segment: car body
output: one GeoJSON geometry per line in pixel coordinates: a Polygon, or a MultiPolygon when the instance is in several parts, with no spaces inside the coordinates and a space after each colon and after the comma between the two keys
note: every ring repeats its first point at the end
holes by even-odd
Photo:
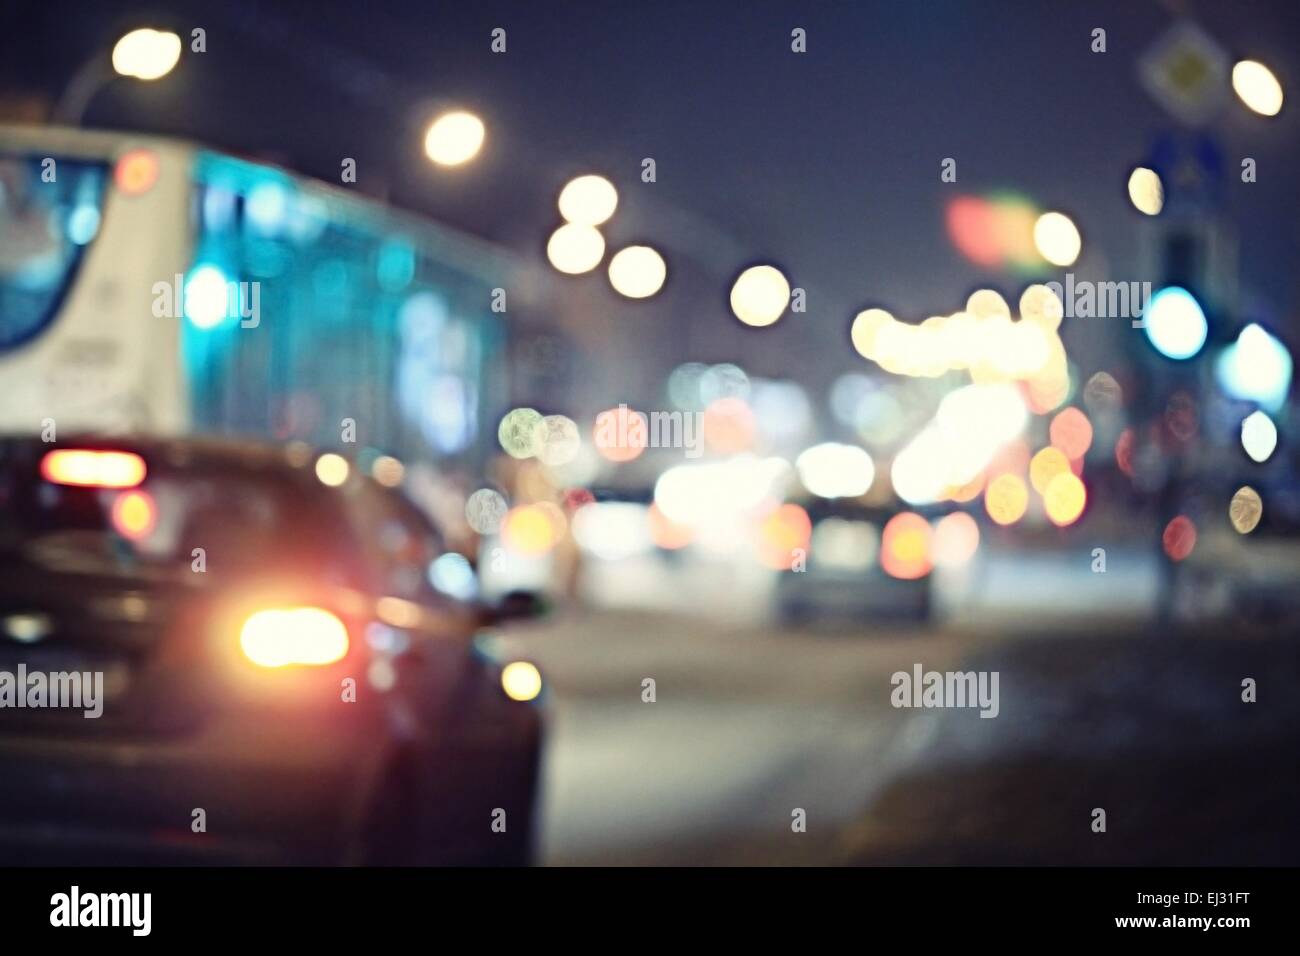
{"type": "Polygon", "coordinates": [[[414,504],[332,454],[224,440],[0,439],[0,672],[104,674],[99,718],[71,708],[0,707],[0,858],[8,861],[521,864],[529,859],[543,729],[540,674],[524,661],[512,687],[479,634],[482,609],[435,590],[428,569],[443,547],[440,536],[414,504]]]}
{"type": "Polygon", "coordinates": [[[812,538],[805,570],[780,574],[774,594],[774,610],[779,621],[792,626],[815,625],[855,625],[878,621],[925,623],[931,615],[931,582],[929,576],[905,580],[888,575],[877,558],[882,530],[894,513],[886,508],[867,507],[851,501],[815,499],[805,506],[812,526],[812,538]]]}

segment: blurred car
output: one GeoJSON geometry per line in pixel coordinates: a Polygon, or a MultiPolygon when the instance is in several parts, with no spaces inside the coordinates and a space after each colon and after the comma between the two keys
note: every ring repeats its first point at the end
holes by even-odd
{"type": "Polygon", "coordinates": [[[865,620],[925,622],[931,614],[931,583],[928,574],[915,578],[899,578],[886,573],[879,558],[881,532],[894,513],[884,509],[867,507],[848,501],[816,499],[805,507],[813,527],[805,571],[780,574],[774,599],[778,620],[787,625],[860,623],[865,620]]]}
{"type": "Polygon", "coordinates": [[[492,659],[493,642],[474,639],[491,614],[435,588],[430,570],[443,548],[438,533],[404,496],[357,472],[342,456],[217,440],[43,442],[28,438],[0,440],[0,672],[103,674],[100,717],[78,708],[3,706],[0,718],[0,861],[524,864],[530,857],[543,723],[541,675],[530,662],[492,659]]]}

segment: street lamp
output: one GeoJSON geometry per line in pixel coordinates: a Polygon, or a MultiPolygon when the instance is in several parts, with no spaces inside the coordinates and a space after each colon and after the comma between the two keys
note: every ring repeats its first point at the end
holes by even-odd
{"type": "Polygon", "coordinates": [[[53,122],[69,125],[79,125],[89,104],[100,91],[118,76],[126,76],[145,81],[156,80],[170,72],[179,61],[182,45],[179,36],[172,32],[141,28],[130,32],[121,37],[113,48],[111,58],[98,53],[89,60],[73,75],[53,111],[53,122]]]}
{"type": "Polygon", "coordinates": [[[112,65],[117,74],[148,81],[156,80],[170,72],[178,62],[181,51],[181,41],[175,33],[143,28],[132,31],[121,38],[114,47],[112,54],[112,65]]]}
{"type": "Polygon", "coordinates": [[[479,152],[485,139],[485,128],[481,119],[472,113],[461,111],[443,113],[431,123],[426,133],[424,145],[426,153],[434,163],[444,166],[459,166],[473,159],[479,152]]]}

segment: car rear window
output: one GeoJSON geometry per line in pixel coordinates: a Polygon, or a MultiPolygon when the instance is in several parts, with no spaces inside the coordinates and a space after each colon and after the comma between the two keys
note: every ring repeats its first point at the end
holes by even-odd
{"type": "Polygon", "coordinates": [[[295,574],[351,586],[358,581],[354,549],[349,547],[342,518],[331,515],[327,497],[307,494],[286,476],[232,469],[175,468],[151,462],[144,483],[130,488],[78,487],[43,480],[35,461],[0,458],[0,563],[34,564],[64,571],[109,572],[189,571],[199,559],[209,577],[222,578],[268,574],[295,574]]]}

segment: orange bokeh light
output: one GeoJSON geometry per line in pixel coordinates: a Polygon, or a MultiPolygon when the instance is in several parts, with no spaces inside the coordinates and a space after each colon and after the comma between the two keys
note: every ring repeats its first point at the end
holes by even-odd
{"type": "Polygon", "coordinates": [[[1046,493],[1046,489],[1055,477],[1071,470],[1071,464],[1064,452],[1054,446],[1049,446],[1038,451],[1031,460],[1029,466],[1030,482],[1035,491],[1042,495],[1046,493]]]}
{"type": "Polygon", "coordinates": [[[111,520],[116,531],[128,540],[137,541],[148,537],[156,527],[157,513],[152,496],[143,491],[134,490],[121,493],[116,496],[111,507],[111,520]]]}
{"type": "Polygon", "coordinates": [[[1087,498],[1086,489],[1082,481],[1072,472],[1066,471],[1056,475],[1049,481],[1043,494],[1045,509],[1049,519],[1058,526],[1065,527],[1077,521],[1084,509],[1087,498]]]}
{"type": "Polygon", "coordinates": [[[1093,440],[1093,428],[1086,415],[1079,408],[1071,406],[1063,410],[1052,420],[1049,431],[1051,444],[1062,451],[1068,459],[1080,459],[1086,454],[1093,440]]]}
{"type": "Polygon", "coordinates": [[[799,504],[782,504],[764,518],[759,528],[759,558],[765,566],[778,570],[790,570],[796,557],[795,550],[800,549],[806,554],[811,537],[812,525],[808,513],[799,504]]]}
{"type": "Polygon", "coordinates": [[[504,544],[511,550],[524,555],[534,556],[546,553],[556,545],[564,531],[562,514],[553,506],[554,512],[538,503],[514,508],[507,512],[501,527],[501,537],[504,544]]]}
{"type": "Polygon", "coordinates": [[[1001,525],[1011,525],[1020,520],[1025,514],[1028,504],[1028,490],[1023,480],[1014,474],[1005,473],[999,475],[990,482],[985,494],[985,508],[992,520],[1001,525]]]}
{"type": "Polygon", "coordinates": [[[884,527],[881,538],[880,557],[882,568],[892,577],[908,580],[917,579],[929,574],[932,569],[932,559],[931,554],[932,532],[929,522],[915,512],[902,512],[890,519],[884,527]]]}

